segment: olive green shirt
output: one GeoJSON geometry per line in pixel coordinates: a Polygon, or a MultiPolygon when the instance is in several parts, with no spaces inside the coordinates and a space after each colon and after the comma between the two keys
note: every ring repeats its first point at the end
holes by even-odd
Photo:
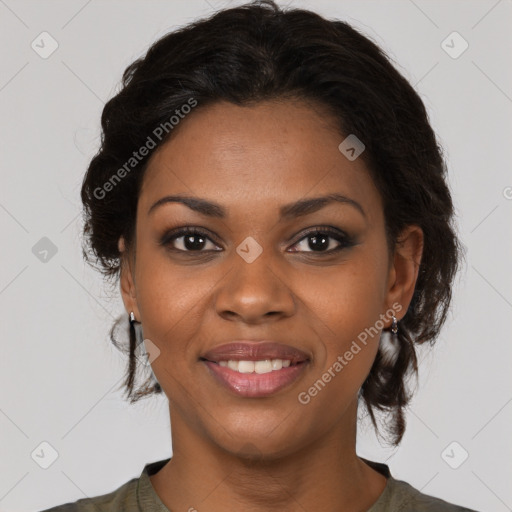
{"type": "MultiPolygon", "coordinates": [[[[154,474],[166,464],[170,459],[167,459],[147,464],[139,477],[135,477],[114,491],[97,497],[81,499],[75,502],[65,504],[42,511],[43,512],[171,512],[162,502],[152,486],[149,476],[154,474]]],[[[449,503],[443,500],[423,494],[404,481],[394,479],[391,475],[387,465],[362,459],[377,471],[387,477],[387,483],[385,489],[378,499],[367,512],[476,512],[476,511],[449,503]]]]}

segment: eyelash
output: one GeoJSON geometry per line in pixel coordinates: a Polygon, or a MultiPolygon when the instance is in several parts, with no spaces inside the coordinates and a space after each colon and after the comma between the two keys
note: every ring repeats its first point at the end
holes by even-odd
{"type": "MultiPolygon", "coordinates": [[[[314,235],[329,235],[326,237],[334,239],[341,244],[336,248],[325,251],[294,251],[292,252],[322,255],[330,255],[355,245],[354,239],[338,229],[328,226],[320,226],[300,234],[303,235],[292,245],[295,246],[303,240],[314,235]]],[[[177,249],[169,246],[173,241],[186,235],[194,235],[208,240],[215,243],[207,234],[205,231],[193,226],[183,228],[166,233],[162,238],[160,244],[175,252],[184,253],[196,253],[198,254],[212,252],[221,252],[216,250],[197,250],[197,251],[177,249]]]]}

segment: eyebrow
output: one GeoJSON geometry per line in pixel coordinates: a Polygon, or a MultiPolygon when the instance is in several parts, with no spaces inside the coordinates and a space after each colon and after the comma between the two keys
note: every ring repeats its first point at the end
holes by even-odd
{"type": "MultiPolygon", "coordinates": [[[[317,211],[329,204],[336,202],[349,205],[355,207],[366,219],[366,214],[362,206],[355,200],[339,194],[329,194],[329,195],[305,199],[285,205],[280,208],[280,218],[287,219],[308,215],[317,211]]],[[[148,215],[162,205],[170,203],[180,203],[185,205],[189,208],[203,215],[223,219],[227,217],[227,213],[225,208],[219,204],[202,198],[182,195],[171,195],[163,197],[154,203],[148,210],[148,215]]]]}

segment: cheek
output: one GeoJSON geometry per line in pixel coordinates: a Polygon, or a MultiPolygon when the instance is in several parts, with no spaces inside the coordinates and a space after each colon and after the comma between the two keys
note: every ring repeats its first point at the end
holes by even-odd
{"type": "Polygon", "coordinates": [[[144,336],[150,339],[158,345],[162,355],[168,356],[169,362],[174,368],[177,361],[184,361],[190,344],[189,340],[193,339],[203,313],[206,296],[206,292],[212,285],[197,268],[172,265],[168,259],[154,252],[145,259],[141,250],[137,276],[137,301],[143,322],[144,336]]]}
{"type": "Polygon", "coordinates": [[[180,396],[181,382],[186,382],[190,372],[190,367],[194,365],[194,341],[200,335],[199,328],[204,291],[198,286],[194,286],[192,282],[175,277],[177,273],[153,265],[151,272],[142,273],[137,295],[141,314],[143,321],[143,330],[144,338],[151,340],[158,348],[159,352],[157,357],[153,359],[151,364],[153,372],[168,398],[180,396]]]}
{"type": "Polygon", "coordinates": [[[341,334],[341,339],[356,337],[362,330],[375,324],[383,310],[385,274],[382,265],[375,264],[370,260],[365,262],[362,258],[357,262],[348,262],[332,268],[330,272],[314,276],[305,272],[301,274],[300,289],[296,288],[297,295],[301,297],[300,304],[306,309],[303,313],[308,315],[320,325],[325,333],[337,337],[341,334]]]}
{"type": "Polygon", "coordinates": [[[315,276],[302,274],[300,288],[297,292],[303,299],[299,302],[303,308],[303,322],[315,335],[316,374],[328,371],[336,373],[338,382],[348,379],[354,382],[354,390],[362,384],[372,365],[377,351],[382,327],[380,316],[383,312],[385,268],[372,257],[366,257],[361,252],[361,257],[333,268],[329,275],[315,276]]]}

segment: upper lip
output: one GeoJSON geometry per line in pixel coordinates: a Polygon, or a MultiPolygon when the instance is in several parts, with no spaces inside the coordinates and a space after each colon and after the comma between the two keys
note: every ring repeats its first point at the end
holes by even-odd
{"type": "Polygon", "coordinates": [[[241,360],[254,361],[274,359],[290,360],[292,364],[309,360],[309,356],[303,351],[291,346],[271,341],[260,341],[256,342],[248,341],[236,341],[218,346],[202,354],[201,358],[214,362],[230,360],[240,361],[241,360]]]}

